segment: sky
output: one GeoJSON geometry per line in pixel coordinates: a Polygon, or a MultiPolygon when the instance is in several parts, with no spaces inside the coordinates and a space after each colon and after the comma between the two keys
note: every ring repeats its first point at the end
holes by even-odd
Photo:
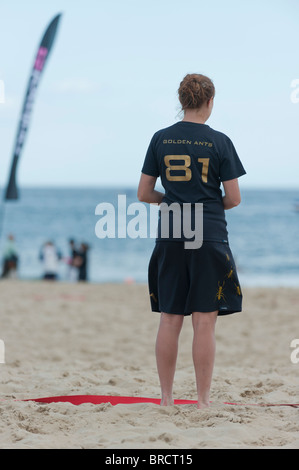
{"type": "Polygon", "coordinates": [[[27,137],[19,163],[17,176],[18,186],[137,187],[144,158],[151,137],[158,129],[166,127],[181,119],[177,90],[182,79],[187,73],[203,73],[213,80],[216,90],[213,113],[207,124],[230,137],[247,172],[240,180],[240,186],[246,188],[299,188],[299,0],[211,0],[207,1],[195,0],[84,0],[54,0],[41,2],[37,0],[11,0],[0,5],[0,81],[4,86],[4,103],[0,103],[0,187],[6,185],[11,163],[12,153],[25,92],[38,45],[48,24],[57,13],[63,13],[57,35],[38,87],[27,137]]]}

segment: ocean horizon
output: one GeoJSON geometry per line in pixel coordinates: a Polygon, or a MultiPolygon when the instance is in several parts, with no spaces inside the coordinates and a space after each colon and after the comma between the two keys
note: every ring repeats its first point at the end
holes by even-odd
{"type": "MultiPolygon", "coordinates": [[[[66,261],[70,255],[69,240],[74,239],[79,245],[82,241],[89,245],[88,258],[88,281],[96,283],[109,282],[129,282],[146,283],[148,262],[156,240],[149,234],[149,206],[145,204],[148,231],[146,238],[129,238],[123,226],[120,238],[117,228],[115,238],[98,238],[96,234],[96,225],[100,218],[96,213],[96,207],[100,204],[105,203],[116,208],[120,194],[127,207],[133,207],[137,200],[137,188],[128,187],[89,187],[22,187],[19,191],[19,200],[13,201],[2,201],[0,205],[1,256],[9,233],[14,235],[19,257],[18,275],[19,279],[42,279],[43,269],[39,256],[40,249],[46,241],[52,240],[63,255],[59,268],[59,280],[69,281],[69,267],[66,261]]],[[[247,188],[242,190],[242,201],[239,207],[226,211],[230,246],[236,261],[241,286],[299,287],[299,211],[297,206],[299,199],[299,189],[275,189],[247,188]]],[[[127,215],[125,210],[123,223],[129,224],[134,217],[134,211],[127,215]]]]}

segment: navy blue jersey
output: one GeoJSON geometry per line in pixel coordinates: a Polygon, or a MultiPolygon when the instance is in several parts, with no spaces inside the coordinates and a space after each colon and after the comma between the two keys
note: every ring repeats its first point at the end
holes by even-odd
{"type": "Polygon", "coordinates": [[[161,178],[161,182],[165,190],[165,196],[163,201],[169,205],[175,202],[180,204],[187,203],[203,203],[203,240],[224,241],[228,240],[227,226],[222,198],[221,182],[237,178],[246,173],[232,142],[226,135],[213,129],[207,125],[184,121],[180,121],[169,127],[156,132],[150,142],[142,169],[142,173],[152,176],[161,178]]]}

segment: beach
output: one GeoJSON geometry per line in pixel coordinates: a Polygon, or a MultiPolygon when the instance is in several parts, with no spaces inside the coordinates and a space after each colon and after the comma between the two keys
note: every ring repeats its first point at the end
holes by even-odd
{"type": "MultiPolygon", "coordinates": [[[[192,404],[164,407],[151,403],[121,404],[114,406],[109,403],[96,404],[86,403],[77,406],[70,403],[53,403],[43,404],[27,399],[71,395],[109,395],[160,398],[160,390],[155,361],[155,342],[160,314],[151,313],[147,285],[132,282],[116,283],[84,283],[29,281],[8,279],[0,282],[1,317],[0,338],[5,346],[5,362],[0,364],[0,449],[203,449],[271,448],[280,449],[299,448],[299,408],[288,406],[259,406],[299,403],[299,362],[291,360],[291,342],[299,336],[298,316],[299,308],[299,289],[283,287],[243,288],[243,312],[218,318],[216,329],[216,359],[211,394],[211,407],[200,411],[192,404]]],[[[174,398],[196,400],[195,380],[191,353],[192,333],[191,318],[186,317],[180,339],[178,360],[174,386],[174,398]]]]}

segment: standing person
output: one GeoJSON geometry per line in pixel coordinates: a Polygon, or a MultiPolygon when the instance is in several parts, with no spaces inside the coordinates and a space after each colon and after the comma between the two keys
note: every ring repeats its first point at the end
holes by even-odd
{"type": "Polygon", "coordinates": [[[48,280],[57,280],[58,276],[58,272],[59,262],[62,257],[60,252],[55,246],[52,241],[47,241],[43,246],[40,252],[39,258],[43,262],[44,270],[43,279],[48,280]]]}
{"type": "Polygon", "coordinates": [[[73,282],[78,280],[79,270],[77,265],[78,257],[78,250],[76,247],[75,241],[71,238],[69,241],[70,250],[69,269],[69,279],[72,283],[73,282]]]}
{"type": "Polygon", "coordinates": [[[3,267],[2,276],[3,278],[10,277],[16,277],[18,265],[18,253],[16,248],[14,236],[11,233],[8,237],[6,245],[4,250],[3,257],[3,267]]]}
{"type": "Polygon", "coordinates": [[[184,116],[182,120],[154,134],[147,151],[138,188],[138,197],[140,201],[169,207],[173,203],[178,203],[184,210],[184,203],[191,204],[193,220],[196,215],[195,203],[203,203],[203,242],[201,248],[185,249],[186,237],[182,231],[180,236],[170,230],[169,238],[162,237],[161,226],[162,212],[160,211],[156,243],[149,264],[149,290],[152,311],[161,312],[160,321],[156,342],[156,359],[161,388],[161,405],[173,405],[172,393],[178,349],[178,340],[185,316],[192,315],[193,335],[192,354],[195,372],[199,409],[209,406],[209,400],[215,356],[215,326],[218,315],[224,315],[242,311],[242,293],[229,244],[225,211],[238,205],[241,201],[238,178],[246,173],[231,140],[224,134],[209,127],[206,123],[212,112],[215,90],[213,83],[208,77],[198,74],[187,74],[180,84],[178,94],[184,116]],[[165,190],[165,194],[154,189],[158,176],[165,190]],[[220,187],[222,181],[224,196],[220,187]]]}
{"type": "Polygon", "coordinates": [[[89,248],[88,244],[87,244],[83,242],[78,252],[78,256],[80,259],[79,264],[78,262],[79,275],[78,277],[79,281],[87,281],[87,268],[88,264],[87,253],[89,248]]]}

